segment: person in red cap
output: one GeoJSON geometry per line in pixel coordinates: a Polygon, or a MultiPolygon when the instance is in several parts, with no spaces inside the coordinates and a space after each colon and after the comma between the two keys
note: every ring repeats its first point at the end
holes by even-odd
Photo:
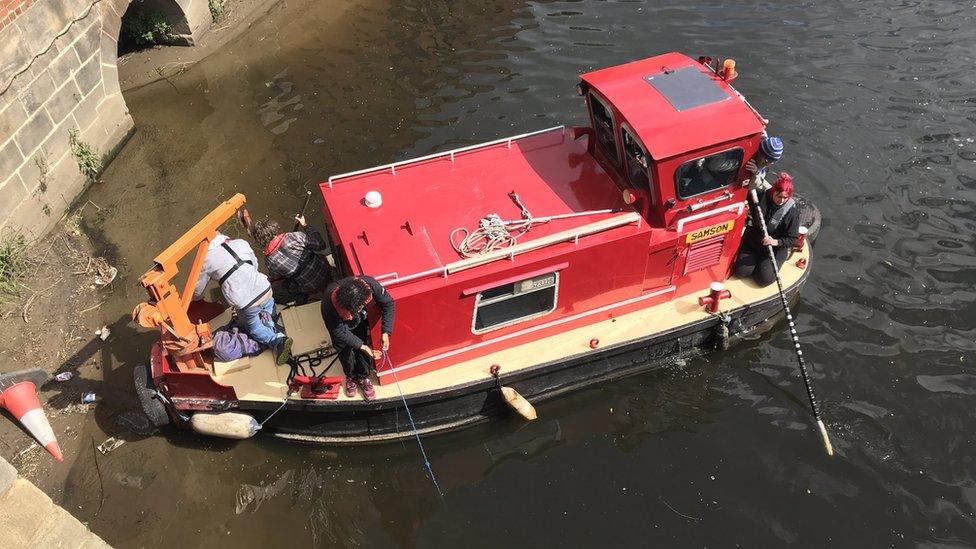
{"type": "Polygon", "coordinates": [[[321,303],[321,312],[326,327],[329,331],[346,377],[344,388],[347,397],[355,397],[360,387],[365,400],[372,400],[376,393],[369,378],[369,369],[374,360],[382,359],[382,352],[387,351],[395,317],[395,306],[393,298],[374,278],[367,276],[346,277],[327,287],[321,303]],[[381,350],[370,346],[369,328],[365,306],[374,301],[381,311],[381,350]]]}
{"type": "Polygon", "coordinates": [[[788,259],[790,252],[798,237],[800,224],[798,208],[793,197],[794,188],[791,175],[780,171],[778,180],[767,190],[759,193],[759,206],[766,224],[768,236],[764,236],[756,218],[750,217],[733,270],[734,277],[752,277],[760,287],[765,287],[775,282],[777,274],[768,255],[767,246],[773,246],[776,263],[779,267],[788,259]]]}

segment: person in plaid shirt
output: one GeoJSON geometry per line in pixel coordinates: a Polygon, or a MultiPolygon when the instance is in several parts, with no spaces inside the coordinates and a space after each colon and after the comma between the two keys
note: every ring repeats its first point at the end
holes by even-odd
{"type": "Polygon", "coordinates": [[[309,295],[321,292],[330,281],[330,268],[323,254],[316,253],[326,250],[327,246],[320,233],[313,229],[308,229],[304,216],[299,215],[295,218],[302,230],[283,234],[277,222],[266,219],[255,222],[252,235],[264,249],[267,270],[272,279],[275,298],[279,303],[298,302],[303,303],[308,301],[309,295]]]}

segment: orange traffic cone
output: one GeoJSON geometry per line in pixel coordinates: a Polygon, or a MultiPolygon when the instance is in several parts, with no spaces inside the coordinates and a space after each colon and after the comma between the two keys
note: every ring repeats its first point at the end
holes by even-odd
{"type": "Polygon", "coordinates": [[[30,381],[22,381],[11,386],[0,392],[0,405],[13,415],[48,451],[59,462],[63,461],[63,455],[50,424],[37,397],[35,384],[30,381]]]}

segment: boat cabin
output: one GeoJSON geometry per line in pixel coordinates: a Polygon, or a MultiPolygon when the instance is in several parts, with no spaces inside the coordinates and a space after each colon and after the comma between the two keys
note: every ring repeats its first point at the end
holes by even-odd
{"type": "MultiPolygon", "coordinates": [[[[342,275],[373,275],[396,299],[397,315],[390,353],[393,365],[377,370],[380,385],[423,374],[553,334],[609,319],[707,289],[710,283],[728,279],[746,219],[745,164],[758,150],[766,122],[732,86],[734,63],[721,67],[710,59],[670,53],[582,75],[578,88],[589,114],[590,127],[558,127],[333,177],[320,185],[334,258],[342,275]],[[491,213],[508,228],[509,236],[477,252],[460,249],[458,243],[484,225],[491,229],[491,213]]],[[[378,314],[371,314],[374,341],[379,341],[378,314]]]]}

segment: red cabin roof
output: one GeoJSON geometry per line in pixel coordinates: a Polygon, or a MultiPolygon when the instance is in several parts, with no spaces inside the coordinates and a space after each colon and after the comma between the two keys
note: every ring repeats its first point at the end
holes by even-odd
{"type": "MultiPolygon", "coordinates": [[[[620,192],[611,178],[586,150],[586,140],[574,141],[561,127],[550,131],[465,151],[378,168],[356,175],[335,177],[333,183],[322,183],[321,191],[338,240],[355,272],[376,276],[395,273],[401,278],[447,265],[464,258],[453,249],[449,237],[459,226],[473,231],[484,216],[495,212],[505,220],[520,220],[520,210],[507,194],[514,190],[534,217],[539,217],[603,209],[632,210],[623,203],[620,192]],[[383,203],[376,209],[365,206],[364,197],[368,191],[379,191],[383,203]]],[[[535,226],[517,242],[522,243],[606,219],[614,214],[598,214],[558,220],[535,226]]]]}
{"type": "Polygon", "coordinates": [[[765,125],[760,117],[730,85],[702,64],[680,53],[670,53],[588,73],[581,76],[583,81],[616,108],[647,148],[650,155],[659,160],[762,132],[765,125]]]}

